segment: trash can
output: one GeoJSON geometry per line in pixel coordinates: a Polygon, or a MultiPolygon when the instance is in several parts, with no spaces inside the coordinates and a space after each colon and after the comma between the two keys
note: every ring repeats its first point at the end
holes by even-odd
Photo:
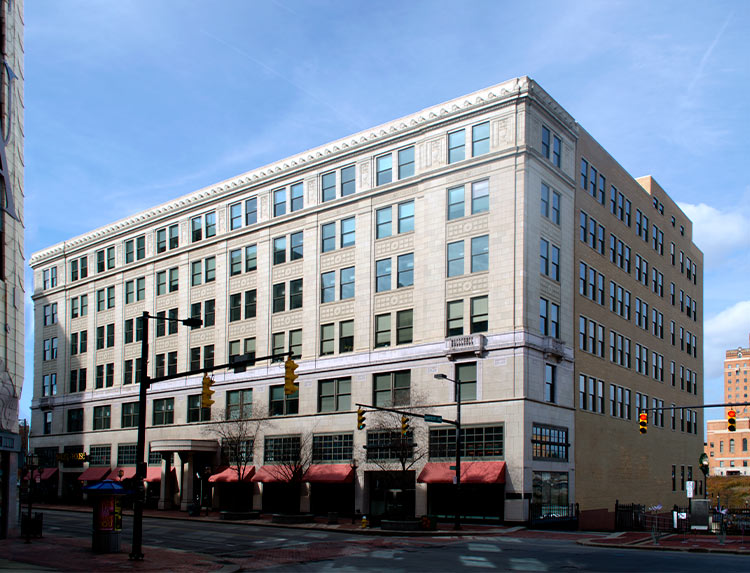
{"type": "Polygon", "coordinates": [[[96,553],[116,553],[120,552],[122,521],[122,511],[121,502],[122,496],[131,493],[120,484],[111,480],[104,480],[84,489],[91,497],[93,504],[92,551],[96,553]]]}

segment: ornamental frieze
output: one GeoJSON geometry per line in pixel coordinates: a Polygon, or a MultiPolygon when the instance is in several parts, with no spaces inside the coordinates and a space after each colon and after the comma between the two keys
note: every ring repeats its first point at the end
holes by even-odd
{"type": "Polygon", "coordinates": [[[333,303],[329,303],[320,307],[320,321],[338,320],[337,319],[354,317],[355,311],[355,306],[354,301],[344,301],[346,302],[333,303]]]}
{"type": "Polygon", "coordinates": [[[302,276],[303,272],[303,261],[297,261],[297,262],[274,266],[273,269],[273,279],[274,283],[292,278],[297,278],[302,276]]]}
{"type": "Polygon", "coordinates": [[[413,306],[413,289],[403,289],[375,295],[374,304],[374,309],[377,311],[388,311],[397,309],[403,307],[413,306]]]}
{"type": "Polygon", "coordinates": [[[487,272],[480,275],[450,279],[446,281],[446,295],[450,298],[470,295],[474,296],[484,294],[488,292],[489,278],[487,272]]]}
{"type": "MultiPolygon", "coordinates": [[[[451,223],[447,226],[446,235],[447,240],[464,238],[479,234],[488,232],[489,226],[489,215],[479,215],[451,223]]],[[[468,250],[470,251],[470,245],[468,250]]]]}
{"type": "Polygon", "coordinates": [[[294,312],[286,313],[272,318],[272,330],[275,332],[292,328],[300,327],[302,325],[303,311],[299,310],[294,312]]]}
{"type": "Polygon", "coordinates": [[[256,334],[256,321],[254,320],[231,324],[228,329],[228,339],[232,340],[237,338],[241,338],[253,336],[256,334]]]}
{"type": "Polygon", "coordinates": [[[375,242],[375,256],[378,258],[398,253],[410,251],[414,249],[414,233],[410,233],[402,236],[398,235],[393,238],[375,242]]]}
{"type": "Polygon", "coordinates": [[[321,271],[327,271],[341,267],[354,265],[355,261],[355,248],[346,248],[348,249],[339,250],[321,255],[320,260],[320,265],[321,271]]]}

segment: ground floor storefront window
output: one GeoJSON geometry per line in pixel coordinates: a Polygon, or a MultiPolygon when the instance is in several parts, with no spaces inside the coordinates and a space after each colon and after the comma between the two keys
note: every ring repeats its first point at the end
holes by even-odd
{"type": "Polygon", "coordinates": [[[533,484],[532,503],[553,507],[567,507],[569,503],[569,491],[568,472],[535,471],[533,474],[533,484]]]}
{"type": "MultiPolygon", "coordinates": [[[[504,484],[462,484],[459,504],[462,521],[503,521],[504,511],[504,496],[505,488],[504,484]]],[[[429,484],[427,489],[428,513],[444,520],[453,518],[456,510],[456,486],[452,484],[429,484]]]]}

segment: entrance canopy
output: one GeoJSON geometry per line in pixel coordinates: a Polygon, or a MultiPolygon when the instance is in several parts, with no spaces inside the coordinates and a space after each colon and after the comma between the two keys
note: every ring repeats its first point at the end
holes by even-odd
{"type": "MultiPolygon", "coordinates": [[[[43,481],[47,480],[51,478],[57,474],[58,470],[57,468],[44,468],[42,469],[38,469],[33,471],[33,479],[36,480],[43,481]]],[[[27,472],[23,479],[27,480],[32,476],[31,472],[27,472]]]]}
{"type": "Polygon", "coordinates": [[[319,465],[311,465],[303,476],[303,481],[314,483],[352,483],[354,480],[354,469],[348,464],[323,464],[319,465]]]}
{"type": "MultiPolygon", "coordinates": [[[[461,484],[490,484],[505,483],[505,477],[506,463],[503,461],[461,462],[461,484]]],[[[455,470],[451,468],[455,462],[431,462],[426,464],[417,479],[418,483],[437,484],[452,484],[455,476],[455,470]]]]}
{"type": "Polygon", "coordinates": [[[242,473],[242,477],[241,481],[244,483],[250,482],[255,472],[255,466],[246,466],[241,469],[241,471],[238,471],[238,466],[230,466],[222,469],[208,478],[209,483],[239,483],[239,474],[242,473]]]}
{"type": "Polygon", "coordinates": [[[77,479],[80,481],[98,481],[104,479],[105,476],[111,472],[111,468],[107,466],[93,466],[85,470],[77,479]]]}
{"type": "Polygon", "coordinates": [[[150,442],[150,450],[154,452],[168,453],[175,452],[214,452],[218,451],[219,447],[217,440],[205,439],[163,439],[150,442]]]}

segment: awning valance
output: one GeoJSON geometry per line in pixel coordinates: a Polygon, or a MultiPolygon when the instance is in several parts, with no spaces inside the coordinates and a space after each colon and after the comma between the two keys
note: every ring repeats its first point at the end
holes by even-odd
{"type": "Polygon", "coordinates": [[[291,482],[293,468],[283,465],[266,465],[257,469],[251,481],[255,482],[272,483],[282,483],[291,482]]]}
{"type": "MultiPolygon", "coordinates": [[[[145,480],[148,483],[161,482],[161,467],[147,467],[147,474],[145,480]]],[[[173,466],[170,471],[170,474],[175,475],[175,469],[173,466]]]]}
{"type": "MultiPolygon", "coordinates": [[[[505,483],[506,462],[502,461],[473,461],[461,463],[461,484],[488,484],[505,483]]],[[[431,462],[426,464],[416,480],[420,483],[437,484],[452,484],[455,476],[455,470],[451,469],[455,462],[431,462]]]]}
{"type": "Polygon", "coordinates": [[[354,480],[354,469],[348,464],[323,464],[319,465],[314,465],[310,466],[304,475],[303,481],[314,483],[352,483],[354,480]]]}
{"type": "MultiPolygon", "coordinates": [[[[41,468],[33,471],[33,479],[36,480],[43,481],[47,480],[51,478],[57,474],[58,470],[57,468],[41,468]]],[[[31,472],[27,472],[23,479],[28,480],[31,475],[31,472]]]]}
{"type": "Polygon", "coordinates": [[[80,481],[98,481],[105,478],[106,475],[110,473],[111,469],[109,466],[93,466],[85,470],[77,479],[80,481]]]}
{"type": "Polygon", "coordinates": [[[250,482],[255,472],[255,466],[246,466],[239,470],[237,466],[229,466],[222,469],[208,478],[209,483],[239,483],[239,474],[242,473],[242,482],[250,482]]]}
{"type": "Polygon", "coordinates": [[[117,467],[112,470],[109,474],[107,478],[111,480],[117,481],[134,478],[136,473],[136,466],[130,466],[128,467],[117,467]],[[121,479],[119,473],[120,470],[124,471],[121,479]]]}

